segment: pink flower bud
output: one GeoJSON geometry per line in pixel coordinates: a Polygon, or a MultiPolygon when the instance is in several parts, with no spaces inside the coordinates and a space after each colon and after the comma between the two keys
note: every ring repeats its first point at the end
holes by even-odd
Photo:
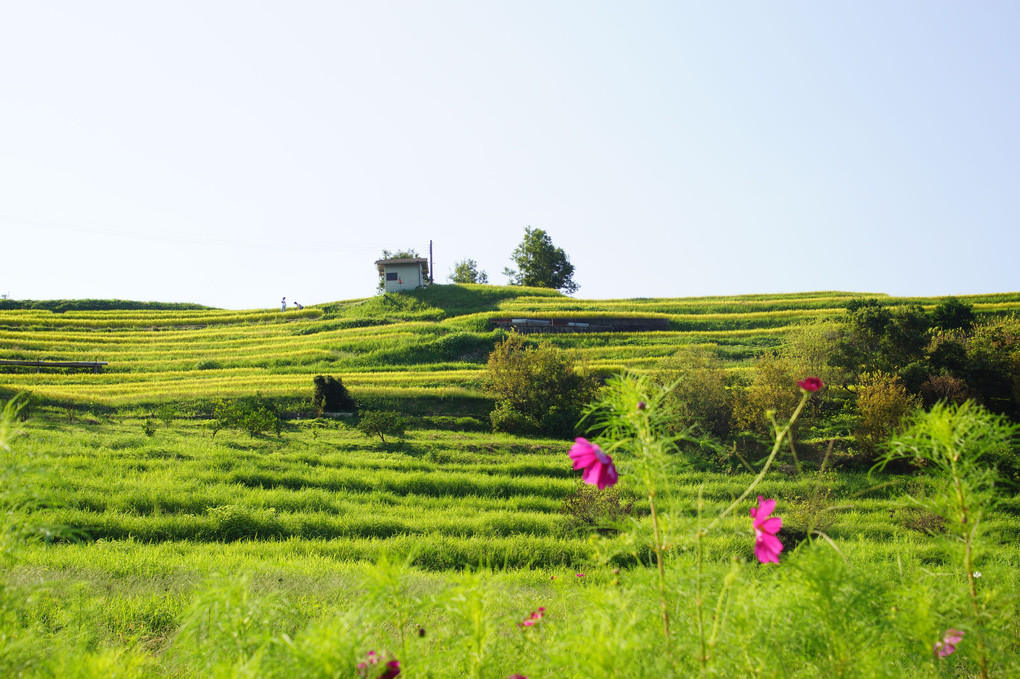
{"type": "Polygon", "coordinates": [[[798,381],[798,386],[806,392],[816,392],[821,389],[824,385],[823,381],[819,378],[815,377],[809,377],[798,381]]]}

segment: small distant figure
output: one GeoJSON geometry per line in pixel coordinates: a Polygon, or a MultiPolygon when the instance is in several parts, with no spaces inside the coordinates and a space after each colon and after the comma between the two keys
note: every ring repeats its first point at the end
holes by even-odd
{"type": "Polygon", "coordinates": [[[281,303],[281,312],[285,312],[287,308],[286,297],[283,297],[281,303]]]}
{"type": "Polygon", "coordinates": [[[294,304],[297,310],[301,310],[304,308],[303,305],[300,304],[295,301],[294,304]]]}

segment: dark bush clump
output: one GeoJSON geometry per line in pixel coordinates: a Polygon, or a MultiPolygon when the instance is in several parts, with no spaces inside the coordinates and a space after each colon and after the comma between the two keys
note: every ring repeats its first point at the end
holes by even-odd
{"type": "Polygon", "coordinates": [[[318,375],[313,378],[314,388],[312,403],[318,414],[325,412],[355,412],[357,407],[355,401],[340,379],[329,376],[318,375]]]}

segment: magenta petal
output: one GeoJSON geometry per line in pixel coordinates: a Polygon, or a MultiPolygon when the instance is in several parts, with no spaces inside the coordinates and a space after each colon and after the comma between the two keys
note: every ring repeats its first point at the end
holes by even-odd
{"type": "Polygon", "coordinates": [[[772,535],[767,534],[763,534],[756,539],[755,550],[755,556],[763,563],[779,563],[778,555],[783,550],[783,546],[779,539],[772,535]]]}
{"type": "Polygon", "coordinates": [[[599,488],[600,490],[608,486],[612,486],[616,484],[618,480],[618,472],[614,465],[611,461],[608,465],[604,465],[603,473],[600,476],[599,488]]]}
{"type": "Polygon", "coordinates": [[[599,477],[601,472],[602,466],[600,463],[596,462],[585,468],[582,478],[583,482],[589,485],[597,485],[599,482],[599,477]]]}
{"type": "Polygon", "coordinates": [[[590,443],[584,438],[578,437],[569,452],[569,457],[574,461],[573,468],[574,470],[585,468],[598,461],[597,451],[598,447],[590,443]]]}
{"type": "Polygon", "coordinates": [[[765,499],[761,496],[758,496],[758,505],[756,513],[752,515],[759,521],[766,519],[774,510],[777,502],[773,499],[765,499]]]}
{"type": "Polygon", "coordinates": [[[779,517],[771,517],[763,521],[755,520],[755,528],[762,532],[774,535],[781,529],[782,523],[782,519],[779,517]]]}

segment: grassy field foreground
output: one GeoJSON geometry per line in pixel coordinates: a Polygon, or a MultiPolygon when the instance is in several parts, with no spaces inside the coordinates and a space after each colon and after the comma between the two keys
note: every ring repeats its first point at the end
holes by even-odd
{"type": "Polygon", "coordinates": [[[707,521],[745,488],[751,476],[701,472],[676,464],[659,508],[667,540],[666,582],[674,633],[666,644],[646,523],[648,506],[629,460],[621,459],[620,501],[644,529],[586,529],[585,511],[562,512],[580,487],[564,442],[423,429],[384,445],[330,419],[296,422],[279,438],[209,432],[200,422],[178,421],[147,438],[139,420],[119,419],[68,423],[57,410],[40,410],[4,455],[4,524],[0,673],[4,676],[117,677],[171,676],[332,677],[367,676],[356,669],[370,651],[393,656],[407,677],[610,677],[717,676],[969,676],[977,673],[976,641],[980,637],[995,677],[1018,674],[1019,502],[1008,497],[982,522],[985,539],[977,560],[983,620],[972,620],[960,568],[961,548],[937,517],[903,501],[905,491],[922,497],[935,487],[922,475],[867,477],[862,473],[770,472],[755,492],[777,499],[785,547],[780,565],[756,562],[747,502],[712,531],[697,549],[698,495],[707,521]],[[939,659],[932,648],[950,627],[966,632],[954,655],[939,659]],[[807,525],[821,526],[829,539],[805,540],[807,525]]]}

